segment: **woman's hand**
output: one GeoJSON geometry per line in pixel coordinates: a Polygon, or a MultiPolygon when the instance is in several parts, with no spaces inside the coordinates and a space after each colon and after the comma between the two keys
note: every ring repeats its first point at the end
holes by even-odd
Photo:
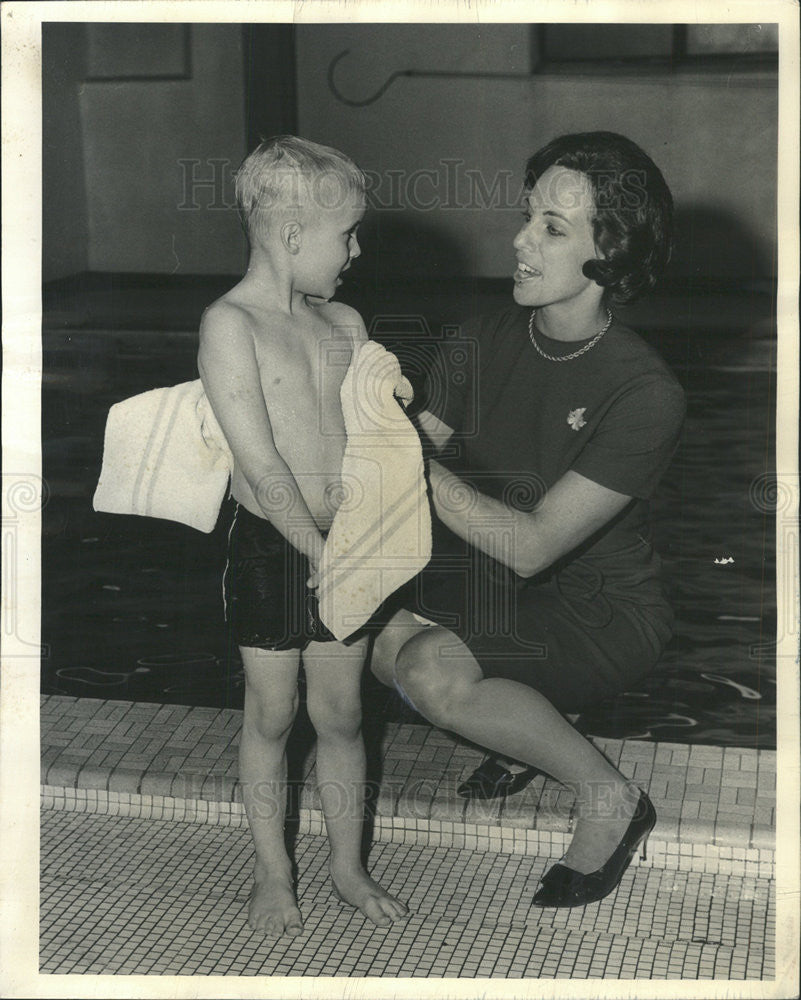
{"type": "Polygon", "coordinates": [[[316,543],[314,543],[311,551],[307,556],[309,571],[309,575],[307,581],[307,586],[311,589],[318,589],[320,582],[320,566],[322,559],[325,542],[323,536],[319,535],[316,543]]]}

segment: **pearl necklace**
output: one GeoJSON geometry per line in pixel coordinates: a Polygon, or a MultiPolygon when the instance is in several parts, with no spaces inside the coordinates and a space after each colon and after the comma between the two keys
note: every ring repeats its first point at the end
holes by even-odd
{"type": "Polygon", "coordinates": [[[559,362],[563,362],[575,359],[591,349],[601,339],[611,326],[613,319],[611,311],[607,308],[607,321],[599,332],[582,348],[570,354],[563,356],[552,356],[544,352],[537,342],[534,335],[534,321],[537,309],[533,309],[529,321],[529,335],[531,342],[539,354],[544,358],[550,361],[559,362]]]}

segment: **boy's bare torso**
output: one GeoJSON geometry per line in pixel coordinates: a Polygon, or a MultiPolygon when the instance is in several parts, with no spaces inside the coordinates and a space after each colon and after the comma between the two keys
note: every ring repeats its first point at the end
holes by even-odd
{"type": "MultiPolygon", "coordinates": [[[[219,301],[245,311],[249,318],[262,389],[276,449],[288,466],[313,517],[321,531],[330,528],[340,497],[341,470],[346,441],[339,391],[352,356],[356,331],[352,323],[342,324],[343,305],[324,301],[310,308],[297,319],[241,300],[234,290],[219,301]]],[[[234,498],[256,516],[264,516],[251,488],[235,461],[232,477],[231,491],[234,498]]]]}

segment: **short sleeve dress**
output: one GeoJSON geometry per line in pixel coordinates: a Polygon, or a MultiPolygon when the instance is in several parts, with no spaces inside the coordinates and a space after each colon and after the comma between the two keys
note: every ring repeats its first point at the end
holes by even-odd
{"type": "MultiPolygon", "coordinates": [[[[487,677],[507,677],[537,689],[563,712],[576,712],[634,685],[652,669],[671,634],[673,616],[660,582],[660,562],[651,542],[648,500],[668,466],[677,443],[685,412],[685,393],[661,357],[636,334],[615,320],[604,337],[584,354],[561,363],[545,359],[533,348],[528,329],[530,309],[514,305],[500,314],[478,320],[442,343],[441,355],[428,378],[426,407],[455,432],[442,456],[443,463],[474,488],[520,510],[532,511],[541,497],[568,469],[631,498],[624,510],[597,533],[539,575],[525,580],[435,522],[433,559],[417,584],[416,605],[420,614],[450,629],[469,647],[487,677]]],[[[587,343],[554,341],[534,330],[539,346],[550,356],[575,352],[587,343]]],[[[448,501],[464,505],[470,522],[471,490],[459,490],[448,501]]],[[[476,514],[475,530],[488,529],[476,514]]],[[[491,527],[501,533],[510,529],[499,522],[491,527]]]]}

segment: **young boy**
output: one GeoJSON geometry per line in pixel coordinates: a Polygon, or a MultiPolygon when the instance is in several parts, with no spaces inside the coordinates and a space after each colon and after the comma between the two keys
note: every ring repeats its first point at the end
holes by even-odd
{"type": "Polygon", "coordinates": [[[249,266],[243,280],[206,310],[200,327],[199,370],[206,393],[235,458],[231,491],[239,506],[231,531],[224,587],[226,618],[240,648],[246,678],[244,718],[240,750],[240,782],[256,852],[255,879],[249,910],[249,925],[270,934],[299,935],[303,929],[284,840],[286,762],[285,747],[298,705],[297,677],[301,654],[307,680],[307,708],[318,737],[317,778],[330,846],[330,873],[336,893],[381,927],[407,915],[408,909],[370,879],[360,860],[366,758],[361,733],[360,679],[366,651],[364,637],[348,644],[336,642],[320,621],[313,587],[325,539],[336,509],[345,440],[339,390],[353,350],[367,336],[360,315],[346,305],[330,301],[352,260],[361,254],[356,233],[365,211],[365,177],[352,161],[338,151],[290,136],[279,136],[262,143],[244,162],[236,177],[237,201],[250,244],[249,266]]]}

